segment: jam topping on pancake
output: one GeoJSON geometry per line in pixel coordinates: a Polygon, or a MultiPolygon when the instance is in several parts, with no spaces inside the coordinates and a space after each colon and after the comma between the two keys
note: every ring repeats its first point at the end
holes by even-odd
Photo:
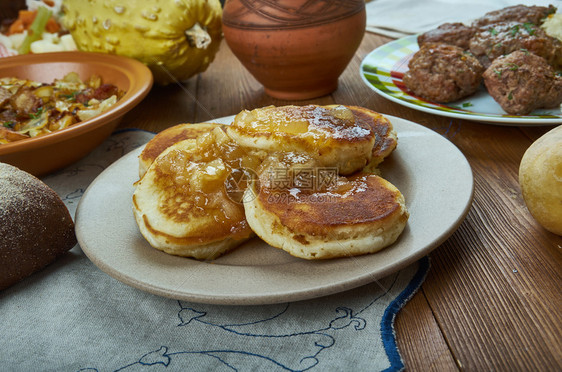
{"type": "Polygon", "coordinates": [[[237,127],[238,130],[245,131],[249,134],[253,133],[275,137],[291,135],[308,135],[319,140],[326,139],[349,141],[361,141],[372,137],[370,125],[357,120],[352,111],[344,106],[339,105],[330,107],[324,106],[309,105],[304,107],[292,106],[275,107],[271,106],[250,111],[243,111],[237,115],[234,121],[234,125],[242,124],[242,127],[237,127]]]}
{"type": "Polygon", "coordinates": [[[169,236],[168,240],[178,240],[200,242],[227,238],[241,239],[250,236],[252,232],[245,219],[243,206],[230,198],[225,184],[230,174],[235,170],[257,168],[262,160],[258,154],[251,154],[228,137],[221,128],[216,128],[211,132],[197,138],[195,146],[189,146],[189,139],[170,147],[157,158],[142,179],[138,183],[133,202],[136,208],[144,213],[143,221],[147,229],[156,235],[169,236]]]}
{"type": "Polygon", "coordinates": [[[258,196],[259,202],[263,209],[277,216],[281,224],[293,231],[313,235],[324,235],[337,226],[369,224],[382,222],[396,213],[401,213],[400,198],[400,193],[386,181],[378,176],[370,174],[360,174],[347,178],[327,174],[321,175],[322,168],[318,168],[313,172],[310,180],[302,180],[292,187],[275,187],[275,182],[263,183],[258,196]],[[326,181],[325,177],[332,178],[326,181]]]}

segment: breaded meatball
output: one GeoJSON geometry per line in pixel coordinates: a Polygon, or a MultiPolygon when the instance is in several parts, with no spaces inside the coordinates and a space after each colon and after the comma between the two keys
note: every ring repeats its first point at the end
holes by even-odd
{"type": "Polygon", "coordinates": [[[441,43],[455,45],[463,49],[468,49],[470,40],[473,36],[477,29],[473,27],[464,25],[463,23],[445,23],[434,29],[419,35],[417,41],[420,47],[425,44],[430,43],[441,43]]]}
{"type": "Polygon", "coordinates": [[[520,49],[527,50],[546,59],[547,62],[555,68],[562,65],[562,43],[555,38],[551,37],[540,27],[530,23],[508,22],[503,22],[490,25],[482,28],[477,31],[469,43],[470,52],[477,58],[486,69],[494,59],[520,49]]]}
{"type": "Polygon", "coordinates": [[[508,55],[497,58],[483,74],[484,82],[489,93],[505,112],[515,115],[525,115],[538,108],[550,108],[558,106],[562,103],[562,77],[558,76],[545,59],[532,53],[523,51],[516,51],[508,55]]]}
{"type": "Polygon", "coordinates": [[[476,58],[459,47],[445,44],[425,44],[414,55],[409,63],[409,69],[403,77],[403,81],[407,88],[416,95],[434,102],[452,102],[472,94],[477,90],[481,82],[484,69],[476,58]]]}
{"type": "Polygon", "coordinates": [[[531,23],[539,26],[549,14],[556,13],[557,8],[552,5],[547,7],[541,6],[535,6],[515,5],[487,13],[483,16],[473,21],[472,26],[476,27],[480,27],[501,22],[514,21],[522,23],[531,23]]]}

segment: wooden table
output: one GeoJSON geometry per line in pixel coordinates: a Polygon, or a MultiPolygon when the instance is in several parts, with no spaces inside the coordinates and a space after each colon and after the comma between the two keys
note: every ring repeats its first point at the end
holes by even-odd
{"type": "Polygon", "coordinates": [[[282,101],[268,97],[262,87],[245,69],[233,55],[224,41],[218,54],[208,70],[181,85],[155,86],[145,100],[124,118],[121,127],[135,127],[157,132],[178,123],[204,121],[235,114],[244,109],[251,109],[268,105],[307,104],[345,104],[365,106],[381,113],[402,117],[430,128],[449,139],[464,153],[473,169],[475,188],[473,205],[465,221],[449,239],[431,253],[431,270],[422,288],[399,314],[396,323],[397,342],[408,370],[431,371],[456,370],[479,371],[487,370],[504,371],[520,370],[537,371],[562,370],[562,237],[549,233],[536,223],[526,209],[518,184],[518,167],[523,154],[532,142],[552,127],[519,127],[499,126],[437,116],[403,107],[377,95],[362,82],[359,72],[360,62],[371,50],[391,40],[368,32],[353,60],[340,78],[338,89],[328,96],[306,101],[282,101]]]}

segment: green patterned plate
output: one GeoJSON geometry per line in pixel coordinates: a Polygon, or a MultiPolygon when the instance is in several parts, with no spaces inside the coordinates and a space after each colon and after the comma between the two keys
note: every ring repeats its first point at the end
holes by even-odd
{"type": "Polygon", "coordinates": [[[417,35],[412,35],[391,42],[379,47],[366,56],[360,67],[363,81],[377,93],[390,100],[408,107],[433,114],[469,120],[488,122],[501,125],[521,126],[526,125],[556,125],[562,123],[562,113],[560,108],[537,110],[528,115],[507,115],[486,91],[483,86],[477,93],[462,100],[447,104],[440,104],[424,100],[411,94],[403,84],[402,77],[408,68],[408,62],[412,55],[418,50],[417,35]]]}

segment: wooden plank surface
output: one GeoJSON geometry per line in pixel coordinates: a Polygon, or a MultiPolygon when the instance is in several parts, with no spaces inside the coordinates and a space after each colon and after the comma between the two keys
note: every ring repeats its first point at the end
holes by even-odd
{"type": "Polygon", "coordinates": [[[270,105],[339,103],[365,106],[385,114],[398,116],[425,126],[446,137],[462,151],[471,165],[475,180],[474,202],[466,220],[454,234],[431,254],[431,270],[421,290],[398,316],[396,326],[398,344],[408,370],[465,370],[469,371],[498,370],[550,371],[562,369],[562,298],[560,292],[562,281],[562,238],[545,231],[535,222],[526,209],[518,185],[518,168],[522,155],[531,143],[552,127],[523,128],[493,125],[443,117],[421,112],[401,106],[377,95],[362,82],[359,72],[360,62],[370,51],[390,40],[373,34],[366,34],[362,45],[340,79],[338,90],[328,96],[306,101],[282,101],[268,97],[261,86],[243,67],[224,43],[208,70],[184,83],[155,88],[141,105],[126,116],[121,127],[130,126],[157,131],[178,123],[204,121],[237,113],[242,110],[270,105]]]}
{"type": "Polygon", "coordinates": [[[459,368],[440,328],[424,293],[422,289],[419,293],[412,298],[405,308],[401,310],[396,320],[395,327],[399,348],[407,370],[416,371],[440,372],[445,371],[457,371],[459,368]]]}
{"type": "MultiPolygon", "coordinates": [[[[377,95],[361,81],[359,64],[367,54],[390,39],[367,32],[360,48],[340,79],[338,90],[328,96],[306,101],[281,101],[268,97],[261,86],[244,68],[232,54],[224,41],[216,58],[207,71],[184,82],[163,87],[155,86],[143,102],[124,117],[120,127],[133,127],[157,132],[178,123],[204,121],[267,105],[339,103],[364,106],[380,112],[413,121],[434,130],[454,143],[466,156],[472,168],[475,180],[474,202],[466,219],[455,233],[431,254],[431,269],[422,288],[398,315],[396,323],[397,342],[407,370],[418,371],[562,371],[562,238],[546,231],[530,216],[522,199],[518,183],[518,169],[520,160],[529,145],[552,127],[507,127],[448,118],[420,112],[397,104],[377,95]]],[[[2,4],[0,15],[3,19],[15,16],[25,2],[18,0],[2,4]]]]}

